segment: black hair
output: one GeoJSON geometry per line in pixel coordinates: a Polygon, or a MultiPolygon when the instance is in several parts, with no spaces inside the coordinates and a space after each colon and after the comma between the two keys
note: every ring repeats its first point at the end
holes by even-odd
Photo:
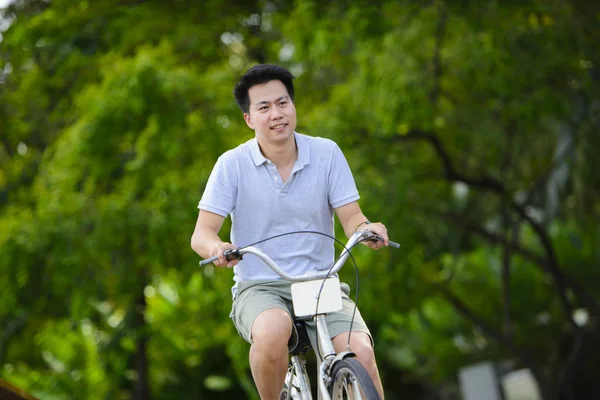
{"type": "Polygon", "coordinates": [[[295,78],[292,73],[285,68],[280,66],[269,64],[259,64],[248,69],[235,86],[233,91],[237,104],[243,113],[248,113],[250,102],[248,90],[255,85],[267,83],[274,80],[278,80],[282,82],[286,88],[292,102],[294,101],[294,88],[293,79],[295,78]]]}

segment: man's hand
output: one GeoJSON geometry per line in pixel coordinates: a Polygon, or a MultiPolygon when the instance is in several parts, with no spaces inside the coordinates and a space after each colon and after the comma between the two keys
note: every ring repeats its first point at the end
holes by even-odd
{"type": "Polygon", "coordinates": [[[363,243],[367,246],[373,249],[377,250],[384,246],[388,246],[388,240],[389,242],[386,226],[379,222],[375,222],[377,223],[372,223],[364,225],[361,225],[360,229],[370,231],[380,236],[385,240],[381,241],[364,241],[363,243]]]}
{"type": "Polygon", "coordinates": [[[233,244],[226,242],[222,242],[211,249],[210,253],[210,257],[218,255],[218,259],[214,261],[214,265],[221,267],[226,267],[230,268],[238,264],[239,260],[235,259],[236,260],[229,261],[225,258],[224,253],[227,250],[232,250],[236,248],[233,244]]]}

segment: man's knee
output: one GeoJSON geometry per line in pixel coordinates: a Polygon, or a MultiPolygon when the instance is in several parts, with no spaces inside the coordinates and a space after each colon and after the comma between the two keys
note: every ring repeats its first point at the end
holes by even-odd
{"type": "MultiPolygon", "coordinates": [[[[353,332],[350,336],[350,349],[364,366],[367,367],[371,364],[375,365],[375,358],[370,336],[363,332],[353,332]]],[[[334,342],[337,352],[345,351],[348,343],[348,332],[339,335],[334,338],[334,342]]]]}
{"type": "Polygon", "coordinates": [[[281,347],[285,346],[287,349],[287,344],[292,332],[292,321],[289,313],[282,309],[278,308],[273,308],[264,311],[258,315],[253,323],[251,330],[253,343],[260,346],[277,347],[281,347]]]}

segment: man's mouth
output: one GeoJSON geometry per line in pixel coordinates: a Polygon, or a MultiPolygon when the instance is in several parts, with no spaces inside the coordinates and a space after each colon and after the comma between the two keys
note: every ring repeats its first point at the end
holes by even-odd
{"type": "Polygon", "coordinates": [[[277,130],[282,129],[286,126],[288,125],[285,123],[281,124],[278,124],[271,127],[271,129],[277,130]]]}

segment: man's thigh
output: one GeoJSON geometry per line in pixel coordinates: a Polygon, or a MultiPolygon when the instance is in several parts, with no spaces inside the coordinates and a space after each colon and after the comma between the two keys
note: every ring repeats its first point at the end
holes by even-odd
{"type": "Polygon", "coordinates": [[[257,317],[263,312],[270,309],[278,308],[286,311],[292,320],[289,302],[286,301],[285,286],[277,282],[250,282],[241,282],[238,286],[238,291],[233,302],[231,317],[238,332],[247,342],[253,343],[251,332],[252,332],[252,326],[257,317]]]}

